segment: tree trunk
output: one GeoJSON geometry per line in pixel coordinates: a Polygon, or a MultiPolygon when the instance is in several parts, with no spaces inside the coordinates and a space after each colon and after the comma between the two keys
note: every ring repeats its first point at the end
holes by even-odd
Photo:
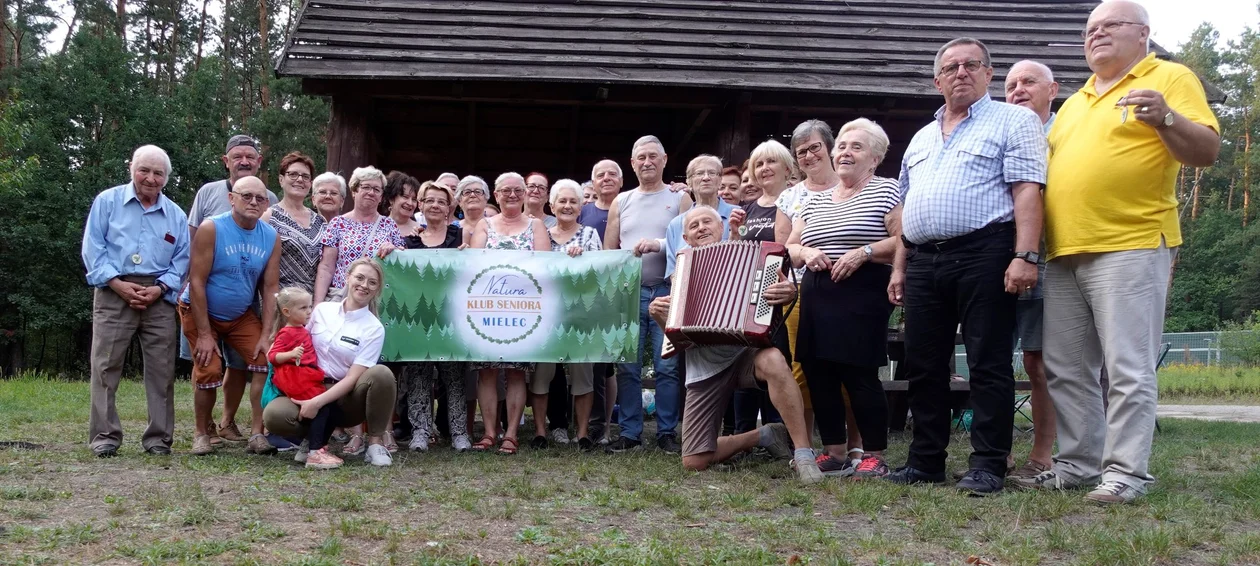
{"type": "Polygon", "coordinates": [[[199,70],[202,58],[206,30],[207,14],[209,0],[203,0],[203,5],[201,10],[197,42],[196,53],[194,63],[194,70],[199,70]]]}
{"type": "MultiPolygon", "coordinates": [[[[2,36],[0,36],[0,73],[8,66],[8,54],[7,45],[2,36]]],[[[7,0],[0,0],[0,25],[5,25],[7,28],[8,12],[7,0]]]]}
{"type": "Polygon", "coordinates": [[[1234,193],[1236,181],[1236,177],[1231,177],[1231,181],[1229,186],[1229,190],[1227,198],[1227,211],[1232,211],[1232,202],[1234,197],[1234,193]]]}
{"type": "Polygon", "coordinates": [[[270,70],[270,54],[268,44],[269,25],[268,18],[267,0],[258,0],[259,12],[259,27],[260,39],[259,56],[262,63],[259,70],[261,105],[263,109],[270,107],[270,91],[267,78],[270,70]]]}
{"type": "Polygon", "coordinates": [[[118,0],[116,5],[117,23],[117,30],[119,37],[124,39],[124,47],[126,43],[126,21],[127,17],[126,6],[126,0],[118,0]]]}
{"type": "MultiPolygon", "coordinates": [[[[77,22],[79,15],[78,2],[71,2],[72,16],[69,22],[63,44],[59,52],[63,54],[66,50],[74,35],[77,22]]],[[[4,4],[4,0],[0,0],[0,4],[4,4]]],[[[2,52],[3,47],[0,47],[0,52],[2,52]]],[[[0,55],[0,59],[3,59],[2,55],[0,55]]]]}
{"type": "Polygon", "coordinates": [[[1202,168],[1196,168],[1195,173],[1191,197],[1192,201],[1191,210],[1191,216],[1192,220],[1196,219],[1199,213],[1199,197],[1200,193],[1199,186],[1203,170],[1202,168]]]}
{"type": "Polygon", "coordinates": [[[1247,225],[1249,209],[1250,175],[1250,161],[1249,154],[1251,142],[1250,129],[1251,131],[1251,115],[1246,108],[1243,112],[1244,142],[1243,163],[1243,181],[1242,186],[1243,200],[1242,223],[1244,227],[1247,225]]]}

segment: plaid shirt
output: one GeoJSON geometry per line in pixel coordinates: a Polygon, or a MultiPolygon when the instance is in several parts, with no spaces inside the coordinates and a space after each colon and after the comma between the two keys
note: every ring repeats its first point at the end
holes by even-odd
{"type": "Polygon", "coordinates": [[[934,121],[916,133],[906,150],[903,158],[899,182],[904,204],[903,215],[903,231],[906,238],[917,244],[945,240],[970,233],[993,223],[1012,221],[1014,217],[1014,204],[1010,185],[1017,182],[1034,182],[1044,185],[1046,180],[1048,149],[1042,124],[1037,115],[1026,108],[994,101],[986,94],[970,106],[968,117],[956,126],[948,140],[943,139],[940,122],[945,111],[944,106],[936,112],[934,121]]]}

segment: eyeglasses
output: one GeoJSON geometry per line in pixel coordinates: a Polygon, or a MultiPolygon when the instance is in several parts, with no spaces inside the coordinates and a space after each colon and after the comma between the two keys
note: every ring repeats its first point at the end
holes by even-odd
{"type": "Polygon", "coordinates": [[[940,76],[948,76],[955,75],[960,68],[964,69],[969,73],[973,73],[978,71],[982,68],[986,68],[989,66],[982,61],[972,59],[960,64],[961,63],[955,63],[945,66],[940,69],[940,76]]]}
{"type": "Polygon", "coordinates": [[[811,154],[820,155],[823,147],[822,142],[815,142],[804,148],[796,150],[795,155],[798,160],[804,159],[807,155],[811,154]]]}
{"type": "Polygon", "coordinates": [[[711,177],[715,178],[720,176],[720,171],[714,170],[701,170],[693,172],[690,176],[692,178],[698,178],[711,177]]]}
{"type": "Polygon", "coordinates": [[[361,192],[379,193],[383,193],[383,188],[375,186],[369,185],[361,185],[358,190],[361,192]]]}
{"type": "Polygon", "coordinates": [[[313,177],[309,174],[291,171],[284,174],[284,176],[291,181],[310,181],[313,177]]]}
{"type": "Polygon", "coordinates": [[[445,206],[449,204],[445,199],[428,198],[421,201],[420,200],[421,204],[428,206],[428,205],[439,204],[445,206]]]}
{"type": "Polygon", "coordinates": [[[1081,32],[1081,38],[1087,39],[1099,33],[1100,31],[1110,35],[1117,31],[1121,27],[1127,25],[1146,25],[1139,22],[1125,21],[1108,21],[1087,28],[1081,32]]]}
{"type": "Polygon", "coordinates": [[[544,191],[548,190],[546,185],[534,183],[535,184],[527,184],[526,187],[527,189],[544,191]]]}
{"type": "Polygon", "coordinates": [[[265,194],[251,194],[232,191],[237,197],[243,199],[246,203],[257,204],[261,204],[267,202],[268,198],[265,194]]]}
{"type": "Polygon", "coordinates": [[[525,194],[525,190],[522,188],[501,188],[496,190],[497,193],[517,195],[525,194]]]}
{"type": "Polygon", "coordinates": [[[481,188],[466,188],[459,193],[459,197],[468,196],[475,196],[484,197],[485,195],[481,188]]]}
{"type": "Polygon", "coordinates": [[[324,196],[337,197],[341,196],[340,191],[336,190],[319,190],[314,193],[318,196],[324,196]]]}

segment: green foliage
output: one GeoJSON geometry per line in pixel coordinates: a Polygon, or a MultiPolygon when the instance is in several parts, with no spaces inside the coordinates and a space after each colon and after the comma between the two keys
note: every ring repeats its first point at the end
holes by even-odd
{"type": "Polygon", "coordinates": [[[1246,318],[1243,323],[1227,322],[1220,336],[1220,347],[1230,358],[1238,360],[1248,367],[1255,367],[1260,365],[1260,311],[1255,311],[1246,318]]]}

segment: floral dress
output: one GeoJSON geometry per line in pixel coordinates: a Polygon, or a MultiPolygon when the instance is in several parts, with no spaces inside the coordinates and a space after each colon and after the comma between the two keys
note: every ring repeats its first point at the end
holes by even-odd
{"type": "Polygon", "coordinates": [[[327,224],[322,242],[323,246],[338,248],[338,255],[331,287],[335,289],[345,288],[348,267],[356,260],[374,255],[384,245],[391,244],[399,248],[405,248],[405,242],[394,221],[386,216],[378,216],[375,222],[362,223],[343,215],[334,218],[327,224]]]}
{"type": "MultiPolygon", "coordinates": [[[[533,223],[536,219],[530,218],[523,231],[515,235],[506,235],[497,233],[489,219],[483,219],[487,232],[487,238],[486,249],[514,250],[525,251],[534,251],[533,230],[533,223]]],[[[471,370],[490,369],[512,369],[532,372],[535,367],[535,363],[517,362],[484,361],[482,362],[471,362],[469,366],[471,370]]]]}

